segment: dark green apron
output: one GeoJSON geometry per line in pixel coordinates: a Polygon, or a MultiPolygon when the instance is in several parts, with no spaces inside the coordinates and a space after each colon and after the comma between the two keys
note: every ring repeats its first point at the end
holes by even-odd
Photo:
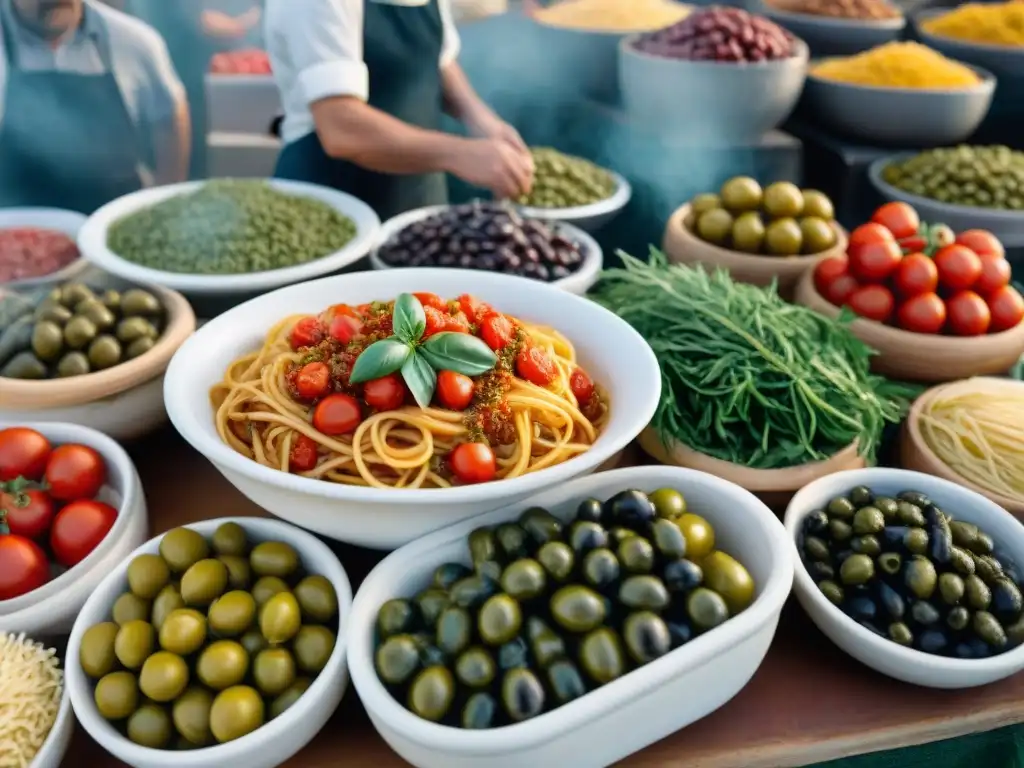
{"type": "MultiPolygon", "coordinates": [[[[364,59],[369,71],[369,104],[400,120],[424,129],[440,130],[443,111],[439,62],[443,39],[443,28],[437,0],[430,0],[426,6],[397,6],[366,0],[364,19],[364,59]]],[[[283,147],[274,175],[280,178],[310,182],[345,191],[367,202],[383,220],[415,208],[448,202],[445,174],[397,175],[377,173],[326,155],[315,131],[283,147]]]]}
{"type": "Polygon", "coordinates": [[[107,70],[105,74],[87,75],[61,71],[24,71],[18,68],[13,52],[13,38],[7,29],[3,34],[8,67],[3,116],[0,120],[0,207],[15,206],[59,207],[89,214],[111,200],[142,188],[139,171],[143,158],[139,138],[111,69],[109,46],[101,43],[100,52],[107,70]]]}

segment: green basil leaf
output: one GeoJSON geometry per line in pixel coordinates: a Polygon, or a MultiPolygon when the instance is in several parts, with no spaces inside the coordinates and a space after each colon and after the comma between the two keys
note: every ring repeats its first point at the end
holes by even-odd
{"type": "Polygon", "coordinates": [[[430,405],[436,386],[436,373],[426,359],[414,351],[404,363],[401,369],[401,373],[413,396],[419,406],[424,409],[430,405]]]}
{"type": "Polygon", "coordinates": [[[357,358],[350,377],[350,383],[361,383],[385,376],[401,369],[406,362],[413,353],[412,347],[408,344],[393,338],[389,338],[375,342],[365,349],[357,358]]]}
{"type": "Polygon", "coordinates": [[[393,327],[395,335],[401,340],[411,344],[419,340],[426,329],[426,319],[424,310],[419,300],[413,295],[409,293],[401,293],[395,301],[393,315],[393,327]]]}
{"type": "Polygon", "coordinates": [[[482,340],[469,334],[453,332],[442,332],[432,336],[419,348],[419,352],[436,371],[449,370],[469,376],[476,376],[492,369],[497,361],[496,355],[482,340]]]}

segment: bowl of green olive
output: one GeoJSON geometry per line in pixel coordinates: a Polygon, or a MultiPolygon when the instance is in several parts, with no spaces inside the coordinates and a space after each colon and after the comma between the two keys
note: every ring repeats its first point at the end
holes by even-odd
{"type": "Polygon", "coordinates": [[[71,632],[66,658],[66,681],[77,718],[87,732],[110,754],[137,768],[218,768],[226,764],[268,768],[283,764],[309,742],[333,714],[347,686],[346,633],[352,601],[351,585],[343,567],[327,546],[308,533],[281,521],[256,518],[224,518],[173,529],[139,547],[101,582],[85,604],[71,632]]]}
{"type": "Polygon", "coordinates": [[[0,414],[21,420],[70,422],[89,426],[118,439],[129,439],[147,432],[165,419],[162,392],[162,376],[177,347],[195,330],[196,319],[190,305],[178,292],[157,286],[137,286],[117,280],[99,278],[89,283],[72,281],[0,293],[0,414]]]}
{"type": "Polygon", "coordinates": [[[898,469],[870,468],[835,473],[812,482],[795,495],[785,513],[785,525],[797,558],[794,589],[801,605],[821,631],[847,654],[887,676],[921,686],[950,689],[966,688],[994,682],[1024,670],[1024,601],[1022,597],[1020,563],[1024,562],[1024,526],[1006,510],[984,496],[961,485],[927,474],[898,469]]]}

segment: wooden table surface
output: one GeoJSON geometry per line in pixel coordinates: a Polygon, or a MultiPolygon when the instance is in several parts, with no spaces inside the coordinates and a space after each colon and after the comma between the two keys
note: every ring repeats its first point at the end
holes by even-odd
{"type": "MultiPolygon", "coordinates": [[[[620,763],[621,768],[769,768],[803,765],[856,754],[929,742],[1024,722],[1024,673],[984,688],[957,692],[937,691],[905,685],[882,676],[841,654],[804,616],[795,601],[791,599],[765,661],[748,686],[717,712],[620,763]]],[[[266,516],[264,512],[234,489],[211,465],[169,430],[130,448],[141,474],[149,508],[151,535],[185,523],[223,516],[266,516]]],[[[377,736],[350,684],[339,710],[315,740],[285,765],[289,768],[397,768],[408,765],[377,736]]],[[[63,765],[70,767],[117,768],[123,765],[105,753],[79,728],[63,765]]],[[[381,555],[340,545],[336,549],[356,587],[381,555]]]]}

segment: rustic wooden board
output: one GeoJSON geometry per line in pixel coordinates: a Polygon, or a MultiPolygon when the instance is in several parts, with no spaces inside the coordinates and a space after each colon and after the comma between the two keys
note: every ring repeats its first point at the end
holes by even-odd
{"type": "MultiPolygon", "coordinates": [[[[804,616],[793,600],[785,611],[775,642],[752,682],[734,699],[709,717],[621,762],[622,768],[771,768],[806,765],[839,757],[924,743],[987,730],[1024,721],[1024,674],[981,689],[953,692],[916,688],[884,677],[841,654],[804,616]]],[[[267,514],[243,497],[206,461],[169,430],[132,448],[147,493],[152,533],[202,519],[232,515],[263,515],[267,514]]],[[[377,736],[350,685],[341,707],[327,726],[308,747],[284,765],[288,768],[396,768],[407,765],[377,736]]],[[[69,768],[119,768],[122,764],[109,757],[80,728],[63,765],[69,768]]],[[[339,545],[338,552],[356,586],[380,555],[339,545]]]]}

